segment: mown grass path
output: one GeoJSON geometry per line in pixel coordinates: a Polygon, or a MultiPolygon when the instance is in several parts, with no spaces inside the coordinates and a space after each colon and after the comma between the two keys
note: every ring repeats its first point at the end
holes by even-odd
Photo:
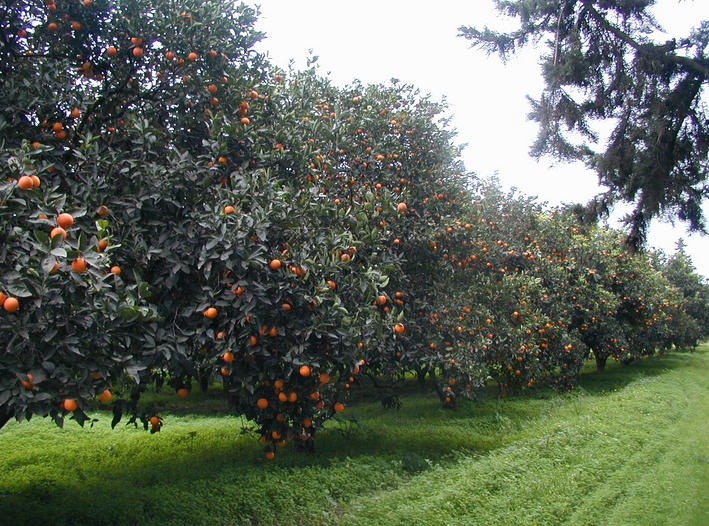
{"type": "Polygon", "coordinates": [[[183,399],[169,399],[165,409],[166,425],[158,436],[122,426],[110,431],[106,413],[92,429],[82,429],[69,421],[62,431],[45,418],[0,429],[0,522],[16,526],[33,525],[298,525],[623,525],[709,525],[709,345],[696,351],[585,374],[578,390],[562,396],[542,389],[523,397],[498,400],[492,392],[454,412],[441,409],[429,393],[406,396],[401,411],[385,411],[376,403],[351,404],[346,413],[359,419],[336,424],[319,435],[316,455],[305,456],[281,451],[274,461],[266,461],[255,439],[237,433],[244,422],[237,418],[210,413],[211,401],[194,396],[187,403],[199,408],[201,414],[190,414],[190,407],[174,407],[183,399]]]}
{"type": "Polygon", "coordinates": [[[379,492],[348,507],[342,524],[435,525],[633,525],[709,525],[709,364],[706,345],[700,354],[673,357],[665,370],[656,368],[611,392],[593,392],[581,390],[574,395],[551,401],[546,412],[528,422],[524,428],[506,438],[507,444],[486,455],[461,457],[458,462],[440,467],[422,475],[395,491],[379,492]]]}

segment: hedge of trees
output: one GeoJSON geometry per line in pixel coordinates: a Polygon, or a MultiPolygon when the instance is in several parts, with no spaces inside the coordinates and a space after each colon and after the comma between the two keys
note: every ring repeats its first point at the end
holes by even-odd
{"type": "Polygon", "coordinates": [[[601,369],[608,358],[627,361],[695,344],[709,335],[708,288],[681,249],[674,257],[627,251],[622,232],[581,221],[573,208],[553,210],[465,171],[442,105],[403,84],[336,87],[314,70],[286,72],[273,67],[251,48],[262,36],[254,30],[255,10],[220,0],[172,2],[76,0],[14,0],[2,14],[0,58],[0,290],[0,423],[49,415],[61,426],[67,416],[83,424],[96,403],[113,408],[113,426],[123,419],[157,432],[164,421],[139,399],[150,383],[167,384],[182,397],[219,379],[235,410],[255,422],[269,457],[288,440],[298,449],[311,450],[316,430],[345,407],[346,395],[364,372],[382,384],[410,373],[431,377],[443,405],[452,407],[488,382],[495,381],[503,395],[543,383],[570,390],[591,352],[601,369]]]}

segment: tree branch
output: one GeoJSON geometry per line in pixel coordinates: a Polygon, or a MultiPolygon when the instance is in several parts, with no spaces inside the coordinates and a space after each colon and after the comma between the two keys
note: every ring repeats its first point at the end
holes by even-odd
{"type": "MultiPolygon", "coordinates": [[[[593,0],[580,0],[591,15],[600,25],[637,51],[638,53],[647,54],[647,49],[659,50],[661,47],[653,44],[640,44],[626,33],[608,22],[608,21],[602,14],[597,11],[593,5],[593,0]]],[[[664,59],[684,66],[685,68],[698,74],[704,79],[709,79],[709,66],[699,61],[681,55],[671,54],[664,52],[664,59]]]]}

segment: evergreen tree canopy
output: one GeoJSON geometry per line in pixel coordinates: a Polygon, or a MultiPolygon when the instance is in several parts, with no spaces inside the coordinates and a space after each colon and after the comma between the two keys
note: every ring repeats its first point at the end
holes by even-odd
{"type": "Polygon", "coordinates": [[[530,99],[532,109],[529,118],[539,123],[539,134],[529,153],[535,157],[550,155],[564,161],[581,160],[598,173],[600,184],[609,188],[589,203],[588,211],[605,216],[615,203],[628,202],[635,208],[625,219],[630,227],[629,241],[636,246],[644,242],[650,220],[657,216],[675,217],[687,223],[690,230],[706,232],[706,221],[701,206],[708,193],[709,114],[702,98],[709,79],[709,21],[700,21],[686,38],[661,41],[655,39],[662,25],[649,12],[656,0],[494,0],[501,13],[519,20],[519,28],[509,33],[500,33],[487,28],[460,27],[461,35],[490,54],[496,53],[504,60],[522,46],[546,39],[548,51],[540,57],[546,86],[539,99],[530,99]],[[606,142],[599,131],[600,123],[614,126],[606,142]]]}

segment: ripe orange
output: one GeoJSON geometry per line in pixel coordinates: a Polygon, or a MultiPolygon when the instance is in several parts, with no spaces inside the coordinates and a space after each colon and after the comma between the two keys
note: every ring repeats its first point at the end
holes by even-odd
{"type": "Polygon", "coordinates": [[[207,89],[208,89],[209,92],[213,94],[217,92],[218,90],[218,86],[214,84],[210,84],[207,89]]]}
{"type": "Polygon", "coordinates": [[[225,214],[235,213],[235,208],[231,205],[226,205],[223,210],[225,214]]]}
{"type": "Polygon", "coordinates": [[[40,187],[41,183],[41,181],[37,175],[31,175],[30,178],[32,179],[33,185],[36,188],[40,187]]]}
{"type": "Polygon", "coordinates": [[[51,270],[50,269],[49,274],[55,274],[59,269],[59,264],[56,260],[51,270]]]}
{"type": "Polygon", "coordinates": [[[299,372],[300,375],[306,377],[310,375],[311,373],[311,369],[309,366],[305,365],[304,365],[300,367],[299,372]]]}
{"type": "Polygon", "coordinates": [[[56,31],[58,30],[58,26],[56,23],[52,22],[47,25],[49,26],[47,26],[50,31],[56,31]]]}
{"type": "Polygon", "coordinates": [[[209,307],[203,313],[205,317],[212,319],[216,318],[218,314],[218,310],[217,309],[213,307],[209,307]]]}
{"type": "Polygon", "coordinates": [[[226,351],[222,356],[223,360],[228,363],[229,363],[233,362],[234,358],[234,354],[230,351],[226,351]]]}
{"type": "Polygon", "coordinates": [[[275,453],[272,451],[270,451],[265,454],[266,458],[270,460],[274,458],[275,457],[275,453]]]}
{"type": "Polygon", "coordinates": [[[188,396],[189,394],[189,393],[188,389],[184,388],[182,388],[177,391],[178,396],[184,398],[188,396]]]}
{"type": "Polygon", "coordinates": [[[66,131],[63,130],[55,133],[55,137],[60,140],[62,140],[66,138],[66,131]]]}
{"type": "Polygon", "coordinates": [[[150,423],[154,426],[158,426],[160,423],[160,418],[157,416],[152,416],[149,420],[150,423]]]}
{"type": "Polygon", "coordinates": [[[112,396],[111,392],[109,390],[105,390],[99,394],[98,398],[103,402],[107,402],[111,400],[112,396]]]}
{"type": "Polygon", "coordinates": [[[199,55],[195,52],[190,52],[187,57],[189,59],[187,60],[193,61],[197,60],[198,56],[199,55]]]}
{"type": "Polygon", "coordinates": [[[74,219],[72,215],[68,213],[60,213],[57,218],[57,222],[58,226],[64,229],[68,229],[73,225],[74,219]]]}
{"type": "Polygon", "coordinates": [[[251,337],[250,335],[250,345],[252,346],[256,346],[258,342],[258,338],[257,337],[252,335],[251,337]]]}
{"type": "Polygon", "coordinates": [[[387,299],[386,296],[382,295],[379,295],[377,299],[379,305],[384,305],[387,303],[387,299]]]}
{"type": "Polygon", "coordinates": [[[170,51],[166,51],[168,52],[165,52],[165,56],[168,60],[172,60],[176,57],[175,56],[174,52],[170,51]]]}
{"type": "Polygon", "coordinates": [[[137,58],[141,58],[143,56],[144,52],[142,48],[140,47],[134,47],[132,51],[133,56],[137,58]]]}
{"type": "Polygon", "coordinates": [[[249,125],[250,123],[250,119],[247,117],[242,117],[240,120],[241,123],[245,125],[249,125]]]}
{"type": "Polygon", "coordinates": [[[255,90],[251,90],[248,94],[248,96],[252,99],[257,99],[259,96],[258,92],[255,90]]]}
{"type": "Polygon", "coordinates": [[[98,211],[97,213],[102,216],[104,216],[108,214],[109,213],[109,209],[104,205],[102,205],[98,211]]]}
{"type": "Polygon", "coordinates": [[[227,376],[231,373],[230,372],[228,368],[224,367],[225,368],[221,368],[220,371],[222,375],[227,376]]]}
{"type": "Polygon", "coordinates": [[[259,400],[258,398],[257,404],[256,404],[259,409],[265,409],[267,408],[269,404],[268,400],[264,398],[260,398],[259,400]]]}
{"type": "Polygon", "coordinates": [[[122,271],[121,267],[117,266],[113,266],[110,268],[110,272],[115,275],[117,276],[121,274],[122,272],[122,271]]]}
{"type": "Polygon", "coordinates": [[[277,270],[282,267],[282,263],[281,261],[277,259],[273,259],[270,263],[269,265],[271,269],[276,270],[277,270]]]}
{"type": "Polygon", "coordinates": [[[295,402],[298,398],[298,396],[296,392],[290,392],[288,395],[288,401],[292,403],[293,402],[295,402]]]}
{"type": "Polygon", "coordinates": [[[21,381],[21,385],[26,389],[33,389],[34,386],[33,381],[34,378],[32,374],[29,373],[25,376],[27,376],[27,380],[23,380],[21,381]]]}
{"type": "Polygon", "coordinates": [[[66,239],[67,235],[66,231],[63,228],[59,227],[55,227],[50,233],[50,237],[53,238],[58,235],[62,235],[62,239],[66,239]]]}
{"type": "Polygon", "coordinates": [[[75,119],[80,117],[81,115],[81,113],[79,109],[74,107],[70,115],[70,116],[75,119]]]}
{"type": "Polygon", "coordinates": [[[97,250],[99,253],[106,249],[108,246],[108,240],[104,239],[100,239],[97,246],[97,250]]]}
{"type": "Polygon", "coordinates": [[[34,185],[32,180],[31,177],[27,176],[21,176],[18,180],[18,185],[21,189],[26,190],[33,187],[34,185]]]}
{"type": "Polygon", "coordinates": [[[407,210],[407,204],[403,202],[400,202],[397,206],[399,210],[399,211],[403,212],[407,210]]]}
{"type": "Polygon", "coordinates": [[[405,327],[402,323],[398,323],[394,325],[394,329],[395,333],[400,334],[401,334],[405,331],[405,327]]]}
{"type": "Polygon", "coordinates": [[[339,412],[343,411],[345,407],[343,403],[338,402],[334,404],[333,409],[334,407],[335,412],[339,412]]]}
{"type": "Polygon", "coordinates": [[[71,265],[74,271],[78,273],[82,273],[86,271],[87,269],[87,263],[84,258],[80,257],[79,257],[72,261],[71,265]]]}
{"type": "Polygon", "coordinates": [[[65,410],[70,411],[75,411],[78,407],[78,405],[76,401],[72,399],[65,399],[63,402],[63,406],[65,410]]]}
{"type": "Polygon", "coordinates": [[[321,373],[319,379],[321,384],[324,384],[329,383],[330,379],[330,378],[329,374],[325,373],[321,373]]]}
{"type": "Polygon", "coordinates": [[[337,284],[333,281],[328,279],[327,284],[330,289],[330,290],[334,290],[337,286],[337,284]]]}
{"type": "Polygon", "coordinates": [[[76,21],[75,21],[71,24],[73,30],[78,31],[81,29],[82,25],[80,22],[76,21]]]}

